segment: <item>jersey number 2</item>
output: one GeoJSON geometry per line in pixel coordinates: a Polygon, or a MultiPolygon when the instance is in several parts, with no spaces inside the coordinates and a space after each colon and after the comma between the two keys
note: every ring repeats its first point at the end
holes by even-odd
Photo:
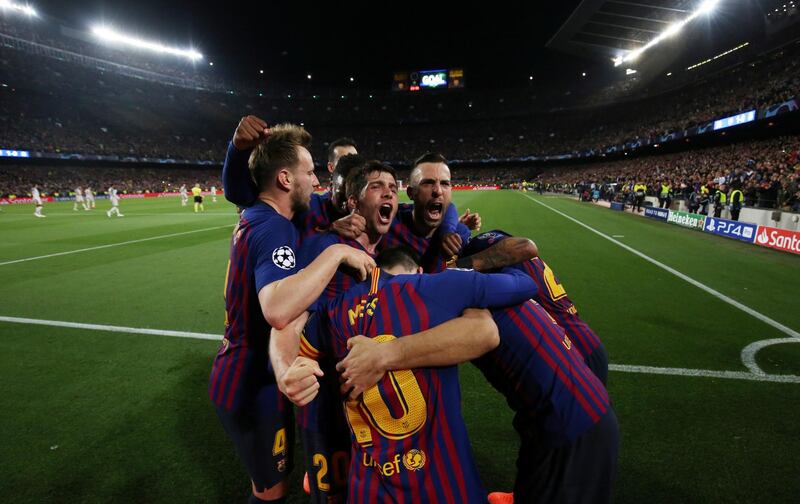
{"type": "Polygon", "coordinates": [[[559,283],[550,267],[546,263],[542,262],[544,266],[544,276],[549,295],[553,301],[559,300],[567,295],[566,291],[562,284],[559,283]]]}

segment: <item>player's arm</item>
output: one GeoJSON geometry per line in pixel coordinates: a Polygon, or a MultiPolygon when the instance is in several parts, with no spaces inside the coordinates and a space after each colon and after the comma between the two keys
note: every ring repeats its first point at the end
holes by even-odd
{"type": "Polygon", "coordinates": [[[522,271],[512,268],[505,268],[499,273],[486,274],[468,270],[456,270],[452,269],[435,275],[425,275],[420,280],[420,290],[424,295],[429,304],[442,306],[444,308],[456,306],[465,309],[470,307],[479,308],[493,308],[519,304],[537,295],[539,289],[533,279],[522,271]]]}
{"type": "Polygon", "coordinates": [[[466,268],[484,272],[520,263],[538,256],[538,249],[536,245],[532,240],[521,237],[508,237],[495,244],[485,250],[467,257],[459,258],[456,262],[456,266],[460,268],[466,268]]]}
{"type": "Polygon", "coordinates": [[[309,312],[305,312],[281,330],[272,328],[269,346],[269,356],[279,389],[289,400],[298,406],[304,406],[316,397],[319,387],[318,378],[324,375],[316,361],[304,356],[298,355],[300,338],[309,316],[309,312]]]}
{"type": "Polygon", "coordinates": [[[307,266],[299,272],[259,287],[258,298],[265,318],[272,327],[283,329],[318,299],[340,265],[346,265],[356,270],[361,280],[365,279],[375,266],[374,260],[364,252],[343,244],[336,244],[328,247],[307,266]]]}
{"type": "Polygon", "coordinates": [[[458,231],[459,217],[455,205],[451,202],[446,211],[439,228],[439,232],[441,237],[441,245],[444,256],[448,258],[458,254],[461,248],[466,242],[458,231]]]}
{"type": "Polygon", "coordinates": [[[499,344],[498,328],[487,310],[467,309],[463,315],[428,330],[381,343],[363,336],[356,336],[348,340],[348,355],[336,365],[345,381],[342,385],[342,393],[348,393],[353,399],[377,383],[387,371],[416,368],[454,365],[474,359],[496,348],[499,344]]]}
{"type": "Polygon", "coordinates": [[[223,188],[226,199],[241,207],[249,207],[255,202],[258,196],[258,189],[248,167],[248,159],[252,150],[267,134],[267,123],[253,115],[241,118],[228,148],[223,166],[222,177],[223,188]]]}

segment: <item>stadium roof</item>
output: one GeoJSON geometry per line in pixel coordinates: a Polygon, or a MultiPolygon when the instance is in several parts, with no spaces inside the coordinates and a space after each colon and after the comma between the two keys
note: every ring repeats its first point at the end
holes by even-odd
{"type": "Polygon", "coordinates": [[[551,49],[583,56],[592,55],[599,58],[608,59],[616,58],[623,53],[641,48],[671,25],[684,19],[699,6],[701,0],[584,0],[546,45],[551,49]]]}

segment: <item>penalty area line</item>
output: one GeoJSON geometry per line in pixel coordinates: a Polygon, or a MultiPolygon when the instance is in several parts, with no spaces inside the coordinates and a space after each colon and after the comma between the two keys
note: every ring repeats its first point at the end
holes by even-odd
{"type": "MultiPolygon", "coordinates": [[[[736,371],[726,371],[661,367],[614,364],[609,364],[609,370],[617,372],[694,377],[719,378],[737,380],[784,383],[800,383],[800,376],[790,375],[758,375],[746,372],[736,371]]],[[[222,335],[216,334],[117,326],[24,318],[16,317],[0,316],[0,322],[68,328],[121,333],[176,337],[217,341],[221,340],[222,335]]]]}
{"type": "Polygon", "coordinates": [[[156,236],[140,239],[121,242],[74,250],[26,258],[0,262],[0,266],[13,264],[43,259],[91,251],[149,241],[173,237],[186,235],[213,230],[229,227],[233,227],[233,224],[226,224],[226,225],[211,227],[188,231],[156,236]]]}

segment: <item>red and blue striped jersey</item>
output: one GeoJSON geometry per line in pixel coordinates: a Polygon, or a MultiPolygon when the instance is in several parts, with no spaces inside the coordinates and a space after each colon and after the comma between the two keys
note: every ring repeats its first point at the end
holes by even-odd
{"type": "Polygon", "coordinates": [[[299,231],[301,241],[305,240],[311,236],[328,231],[335,220],[343,216],[335,207],[332,201],[330,192],[326,192],[321,194],[312,192],[309,210],[296,215],[292,221],[299,231]]]}
{"type": "MultiPolygon", "coordinates": [[[[565,329],[566,333],[581,353],[584,358],[592,354],[601,344],[601,340],[585,321],[581,319],[575,306],[568,296],[565,289],[549,266],[541,258],[535,258],[515,266],[528,274],[537,284],[539,294],[535,299],[559,325],[565,329]]],[[[499,230],[493,230],[473,237],[463,251],[468,256],[484,250],[511,235],[499,230]]]]}
{"type": "MultiPolygon", "coordinates": [[[[332,415],[341,414],[341,409],[338,403],[338,381],[332,380],[334,363],[329,359],[319,359],[326,376],[321,380],[322,386],[316,399],[305,406],[297,409],[297,422],[302,429],[310,430],[316,432],[323,432],[326,428],[325,424],[332,415]],[[335,409],[330,408],[335,402],[335,409]]],[[[357,241],[343,237],[333,232],[327,232],[311,236],[302,243],[298,255],[298,264],[301,269],[307,266],[327,248],[335,244],[344,244],[364,251],[363,246],[357,241]]],[[[308,312],[315,312],[322,306],[348,290],[359,282],[354,270],[340,265],[318,299],[308,308],[308,312]]]]}
{"type": "Polygon", "coordinates": [[[560,446],[574,441],[606,415],[610,407],[609,396],[604,386],[589,368],[565,332],[537,302],[530,300],[522,304],[491,311],[498,327],[501,341],[497,348],[473,362],[483,373],[494,387],[504,394],[511,408],[518,413],[515,426],[523,436],[530,435],[529,429],[534,428],[537,434],[536,439],[549,446],[560,446]]]}
{"type": "MultiPolygon", "coordinates": [[[[410,503],[425,502],[486,503],[486,493],[480,482],[461,414],[461,401],[457,366],[391,371],[356,401],[347,401],[345,405],[354,449],[350,467],[349,502],[358,503],[391,502],[410,503]]],[[[520,302],[535,294],[535,284],[523,273],[511,269],[506,274],[486,275],[470,271],[451,270],[435,275],[387,275],[375,270],[369,282],[362,282],[328,303],[310,319],[301,342],[301,353],[310,356],[331,355],[340,360],[347,354],[347,339],[362,334],[382,342],[422,331],[456,317],[467,307],[503,306],[520,302]]]]}
{"type": "Polygon", "coordinates": [[[423,270],[427,273],[434,273],[446,270],[446,263],[451,257],[444,257],[439,246],[441,236],[451,229],[461,235],[463,244],[468,243],[470,234],[468,228],[458,222],[458,216],[455,206],[451,203],[448,207],[441,225],[431,237],[421,236],[415,232],[413,213],[414,206],[410,204],[400,204],[396,215],[387,234],[383,238],[379,246],[381,250],[400,245],[406,245],[415,251],[421,258],[423,270]]]}
{"type": "MultiPolygon", "coordinates": [[[[303,242],[298,255],[298,264],[300,269],[305,268],[328,247],[335,244],[344,244],[368,253],[358,241],[344,237],[332,232],[328,232],[311,236],[303,242]]],[[[345,292],[359,282],[355,270],[341,265],[337,270],[317,301],[307,309],[312,312],[317,310],[320,304],[332,299],[345,292]]]]}
{"type": "Polygon", "coordinates": [[[295,254],[299,242],[297,230],[290,221],[279,214],[271,206],[259,201],[243,212],[232,240],[229,267],[226,277],[225,301],[226,305],[225,337],[212,365],[209,387],[209,396],[214,403],[229,410],[237,408],[241,401],[253,398],[264,385],[274,384],[275,380],[267,356],[270,332],[271,328],[264,316],[258,298],[258,293],[263,287],[298,271],[295,254]]]}
{"type": "Polygon", "coordinates": [[[568,296],[565,289],[548,265],[541,258],[535,258],[516,266],[522,269],[533,278],[539,288],[539,294],[536,299],[566,332],[581,353],[584,358],[590,356],[601,343],[599,337],[579,315],[577,309],[568,296]]]}

